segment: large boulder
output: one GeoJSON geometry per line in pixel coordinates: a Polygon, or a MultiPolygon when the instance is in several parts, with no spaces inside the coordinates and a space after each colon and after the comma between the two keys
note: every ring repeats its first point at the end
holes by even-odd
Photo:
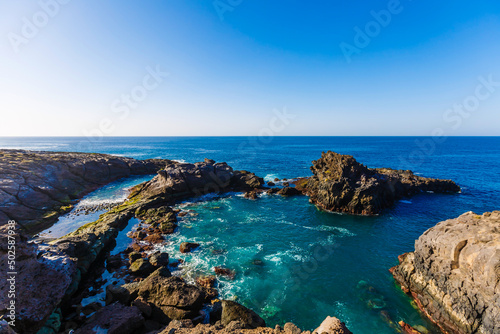
{"type": "Polygon", "coordinates": [[[99,333],[114,334],[130,334],[135,333],[144,325],[144,319],[139,309],[134,306],[131,307],[125,306],[119,303],[115,303],[104,307],[97,312],[85,322],[83,326],[75,331],[75,334],[95,334],[99,333]]]}
{"type": "Polygon", "coordinates": [[[342,322],[337,318],[328,316],[321,324],[320,326],[313,331],[313,334],[353,334],[347,328],[343,322],[342,322]]]}
{"type": "Polygon", "coordinates": [[[258,315],[253,311],[233,301],[224,300],[222,303],[222,314],[221,321],[224,326],[228,325],[234,321],[238,321],[242,323],[246,328],[250,328],[265,327],[266,325],[264,320],[258,315]]]}
{"type": "Polygon", "coordinates": [[[461,334],[470,333],[500,333],[500,210],[480,215],[470,212],[464,214],[457,218],[441,222],[424,233],[415,243],[415,251],[401,255],[399,265],[391,269],[392,274],[401,285],[403,290],[411,295],[421,310],[445,332],[461,334]]]}
{"type": "Polygon", "coordinates": [[[443,180],[420,177],[415,175],[410,170],[394,170],[389,168],[371,169],[359,163],[351,155],[343,155],[329,151],[322,154],[320,159],[313,162],[311,169],[314,175],[307,179],[301,179],[295,183],[297,188],[310,196],[310,201],[325,210],[365,215],[376,215],[384,209],[393,205],[396,200],[425,191],[440,193],[455,193],[460,191],[460,187],[450,180],[443,180]]]}
{"type": "Polygon", "coordinates": [[[202,307],[205,297],[203,291],[196,286],[187,284],[184,280],[178,277],[165,277],[161,275],[151,275],[141,282],[138,291],[138,296],[150,304],[154,306],[157,311],[165,316],[161,320],[168,321],[168,319],[180,320],[189,318],[198,314],[202,307]]]}

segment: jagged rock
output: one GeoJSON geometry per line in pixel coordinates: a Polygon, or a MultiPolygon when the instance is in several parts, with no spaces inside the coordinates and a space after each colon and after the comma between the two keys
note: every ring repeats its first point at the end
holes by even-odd
{"type": "Polygon", "coordinates": [[[214,163],[212,159],[193,164],[185,163],[171,163],[167,164],[164,170],[159,171],[157,176],[148,182],[135,188],[133,195],[137,195],[143,198],[161,198],[166,202],[184,198],[203,195],[214,192],[222,192],[231,190],[240,191],[250,190],[261,187],[264,183],[263,179],[259,178],[252,173],[245,171],[235,171],[225,163],[214,163]]]}
{"type": "Polygon", "coordinates": [[[150,274],[156,269],[149,263],[150,262],[146,259],[141,258],[136,260],[130,265],[130,271],[135,274],[141,275],[145,275],[145,276],[150,274]]]}
{"type": "Polygon", "coordinates": [[[0,316],[9,321],[10,312],[8,308],[10,304],[9,292],[11,285],[8,280],[13,277],[9,273],[15,270],[15,289],[16,297],[15,302],[16,316],[15,329],[21,333],[35,333],[42,327],[61,301],[77,274],[75,259],[61,252],[49,248],[39,249],[36,245],[27,242],[27,235],[23,234],[18,224],[0,226],[0,274],[0,316]],[[15,231],[16,251],[16,261],[15,268],[9,268],[8,261],[8,246],[9,226],[14,226],[10,231],[15,231]]]}
{"type": "Polygon", "coordinates": [[[98,311],[90,318],[85,323],[81,328],[76,330],[74,334],[93,334],[97,333],[118,334],[130,334],[134,333],[144,325],[144,319],[139,309],[133,306],[131,307],[125,306],[119,303],[114,303],[103,308],[98,311]]]}
{"type": "Polygon", "coordinates": [[[374,215],[393,205],[396,200],[425,191],[430,191],[438,193],[455,193],[460,191],[460,187],[450,180],[443,180],[420,177],[415,175],[410,170],[395,170],[387,168],[371,169],[357,162],[352,156],[339,154],[330,151],[323,153],[321,158],[313,162],[311,169],[314,175],[307,179],[301,179],[294,183],[297,188],[310,196],[310,201],[325,210],[365,215],[374,215]]]}
{"type": "Polygon", "coordinates": [[[283,329],[285,333],[286,334],[301,334],[302,332],[300,328],[299,328],[294,324],[289,322],[284,325],[283,329]]]}
{"type": "Polygon", "coordinates": [[[246,328],[250,328],[265,327],[265,321],[253,311],[235,302],[231,301],[224,300],[222,303],[222,314],[221,321],[224,326],[228,325],[234,321],[240,321],[246,328]]]}
{"type": "Polygon", "coordinates": [[[390,270],[405,292],[411,294],[419,308],[433,321],[445,331],[458,334],[473,333],[500,333],[500,210],[480,215],[470,212],[464,214],[457,218],[444,221],[426,231],[415,243],[415,251],[401,255],[399,265],[390,270]]]}
{"type": "Polygon", "coordinates": [[[131,251],[128,256],[130,264],[131,264],[135,261],[142,258],[142,254],[141,253],[136,251],[131,251]]]}
{"type": "Polygon", "coordinates": [[[297,189],[293,187],[288,187],[288,186],[286,187],[281,189],[276,193],[283,196],[292,196],[301,195],[302,193],[297,189]]]}
{"type": "Polygon", "coordinates": [[[313,331],[313,334],[324,334],[322,333],[331,334],[352,334],[347,328],[343,322],[342,322],[337,318],[328,316],[321,324],[318,328],[313,331]]]}
{"type": "Polygon", "coordinates": [[[158,268],[164,266],[168,266],[169,262],[169,257],[168,253],[162,252],[156,252],[149,257],[149,262],[156,268],[158,268]]]}
{"type": "Polygon", "coordinates": [[[200,311],[205,297],[203,292],[195,286],[187,284],[185,281],[178,277],[163,277],[159,275],[151,275],[140,283],[138,293],[139,297],[151,305],[165,317],[157,319],[162,323],[169,319],[173,319],[177,320],[186,319],[195,315],[200,311]]]}
{"type": "Polygon", "coordinates": [[[194,250],[200,246],[200,244],[196,243],[188,242],[184,242],[180,244],[180,252],[183,253],[188,253],[194,250]]]}
{"type": "Polygon", "coordinates": [[[249,191],[244,194],[244,198],[255,200],[258,199],[258,196],[256,191],[249,191]]]}
{"type": "Polygon", "coordinates": [[[133,300],[137,298],[140,284],[139,282],[134,282],[118,286],[120,285],[116,285],[110,284],[106,286],[106,305],[109,305],[115,302],[119,302],[122,304],[127,305],[133,300]]]}
{"type": "Polygon", "coordinates": [[[228,268],[226,268],[222,266],[217,266],[213,268],[215,273],[218,275],[224,276],[230,278],[230,279],[234,279],[235,275],[235,271],[228,268]]]}

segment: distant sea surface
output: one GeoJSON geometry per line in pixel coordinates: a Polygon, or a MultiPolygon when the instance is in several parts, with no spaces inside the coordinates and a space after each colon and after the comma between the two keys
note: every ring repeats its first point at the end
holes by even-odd
{"type": "MultiPolygon", "coordinates": [[[[411,305],[409,300],[394,283],[388,269],[397,264],[397,255],[413,250],[415,240],[426,230],[440,221],[458,216],[468,211],[479,213],[500,209],[500,137],[451,137],[437,141],[429,137],[170,137],[115,137],[90,140],[75,137],[12,138],[0,137],[0,148],[57,151],[75,151],[105,153],[142,159],[161,158],[192,162],[207,158],[226,162],[236,169],[249,170],[268,180],[310,176],[311,161],[319,158],[322,151],[332,150],[339,153],[352,155],[360,162],[370,167],[385,167],[413,170],[417,175],[455,180],[462,188],[462,193],[450,195],[424,193],[400,202],[377,217],[364,217],[335,214],[319,211],[304,197],[283,198],[278,196],[263,196],[257,201],[245,200],[239,193],[203,202],[187,202],[180,205],[198,214],[184,220],[165,249],[173,257],[183,257],[189,262],[187,279],[197,273],[208,274],[214,265],[224,265],[237,270],[235,280],[221,280],[219,288],[223,298],[235,299],[261,314],[270,325],[292,321],[305,330],[314,329],[328,314],[340,318],[355,333],[395,333],[395,323],[400,320],[435,331],[411,305]],[[187,255],[178,253],[178,243],[188,240],[202,243],[200,251],[187,255]],[[325,249],[330,251],[327,255],[317,253],[325,249]]],[[[122,183],[129,186],[131,181],[122,183]]]]}

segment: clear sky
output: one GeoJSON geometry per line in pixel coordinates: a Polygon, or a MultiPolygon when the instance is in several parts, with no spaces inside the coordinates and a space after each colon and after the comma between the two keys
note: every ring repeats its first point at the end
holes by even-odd
{"type": "Polygon", "coordinates": [[[439,128],[445,135],[500,135],[500,1],[436,0],[367,1],[343,0],[304,1],[234,0],[161,0],[153,1],[42,0],[38,1],[1,1],[0,6],[0,136],[77,136],[102,134],[111,136],[256,135],[269,131],[276,135],[430,135],[439,128]]]}

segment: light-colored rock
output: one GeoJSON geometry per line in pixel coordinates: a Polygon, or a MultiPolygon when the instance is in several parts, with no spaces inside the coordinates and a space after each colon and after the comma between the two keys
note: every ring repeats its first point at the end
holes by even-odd
{"type": "Polygon", "coordinates": [[[470,212],[464,214],[457,218],[441,222],[424,233],[415,243],[415,251],[399,256],[400,264],[390,270],[405,292],[410,293],[422,311],[433,321],[445,331],[458,334],[467,333],[493,334],[500,333],[500,210],[480,215],[470,212]]]}
{"type": "Polygon", "coordinates": [[[342,322],[337,318],[328,316],[321,324],[318,328],[313,331],[313,334],[321,334],[325,333],[330,334],[352,334],[347,328],[343,322],[342,322]]]}

